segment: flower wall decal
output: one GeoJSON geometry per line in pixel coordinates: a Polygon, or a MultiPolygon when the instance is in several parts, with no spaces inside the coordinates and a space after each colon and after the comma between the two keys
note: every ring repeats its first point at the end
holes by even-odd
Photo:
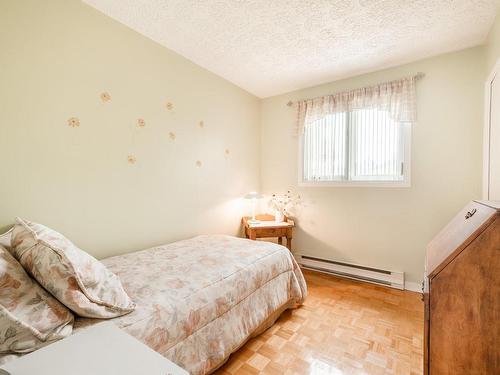
{"type": "Polygon", "coordinates": [[[102,92],[100,95],[100,97],[101,101],[105,103],[111,100],[111,97],[109,93],[107,92],[102,92]]]}
{"type": "MultiPolygon", "coordinates": [[[[67,120],[67,125],[73,128],[80,127],[81,123],[78,117],[72,117],[67,120]]],[[[110,93],[106,91],[102,91],[99,95],[100,100],[104,103],[106,103],[112,100],[110,93]]],[[[137,163],[137,157],[133,154],[127,154],[127,163],[133,165],[137,163]]],[[[145,119],[141,117],[142,118],[137,118],[136,126],[139,128],[146,128],[146,123],[145,119]]],[[[177,137],[176,133],[172,131],[168,131],[168,139],[171,141],[176,141],[177,137]]],[[[171,102],[165,102],[165,108],[169,111],[173,111],[175,105],[171,102]]],[[[205,129],[205,124],[204,120],[198,120],[197,125],[198,129],[205,129]]],[[[194,165],[198,168],[202,168],[204,163],[200,160],[196,160],[194,165]]],[[[231,153],[231,151],[228,147],[223,150],[224,156],[228,157],[231,153]]],[[[134,143],[134,138],[138,135],[133,133],[131,142],[134,143]]]]}
{"type": "Polygon", "coordinates": [[[72,117],[67,120],[68,127],[69,126],[75,128],[80,126],[80,121],[79,119],[75,117],[72,117]]]}

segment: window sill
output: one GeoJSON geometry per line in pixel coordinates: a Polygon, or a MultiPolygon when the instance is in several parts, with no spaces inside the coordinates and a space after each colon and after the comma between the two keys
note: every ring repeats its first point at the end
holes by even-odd
{"type": "Polygon", "coordinates": [[[410,181],[351,181],[325,181],[309,182],[299,181],[298,186],[301,187],[336,187],[347,188],[351,187],[372,188],[410,188],[411,186],[410,181]]]}

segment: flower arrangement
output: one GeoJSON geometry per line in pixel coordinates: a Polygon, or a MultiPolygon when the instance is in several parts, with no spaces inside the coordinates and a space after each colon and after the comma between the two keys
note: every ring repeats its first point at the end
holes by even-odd
{"type": "Polygon", "coordinates": [[[288,193],[281,195],[273,194],[271,198],[268,203],[269,207],[276,212],[275,213],[276,221],[281,221],[277,219],[283,220],[284,216],[290,212],[295,206],[299,204],[301,199],[300,195],[293,195],[290,190],[286,192],[288,193]]]}

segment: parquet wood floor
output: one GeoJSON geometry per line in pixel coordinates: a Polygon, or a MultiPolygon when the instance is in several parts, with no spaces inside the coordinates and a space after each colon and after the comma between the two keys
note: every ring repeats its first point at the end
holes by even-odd
{"type": "Polygon", "coordinates": [[[273,326],[261,335],[251,340],[237,352],[232,355],[227,363],[214,374],[221,375],[249,375],[253,374],[286,375],[362,375],[396,374],[419,375],[423,374],[423,303],[419,293],[397,290],[306,271],[305,275],[309,290],[309,294],[304,305],[298,309],[286,311],[273,326]]]}

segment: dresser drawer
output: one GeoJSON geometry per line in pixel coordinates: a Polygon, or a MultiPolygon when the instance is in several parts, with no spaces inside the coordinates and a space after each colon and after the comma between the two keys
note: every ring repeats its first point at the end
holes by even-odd
{"type": "Polygon", "coordinates": [[[433,240],[428,244],[427,248],[426,271],[430,279],[434,276],[452,259],[459,253],[475,238],[476,238],[483,229],[492,222],[497,211],[491,207],[475,202],[471,202],[455,216],[449,224],[439,232],[433,240]]]}

